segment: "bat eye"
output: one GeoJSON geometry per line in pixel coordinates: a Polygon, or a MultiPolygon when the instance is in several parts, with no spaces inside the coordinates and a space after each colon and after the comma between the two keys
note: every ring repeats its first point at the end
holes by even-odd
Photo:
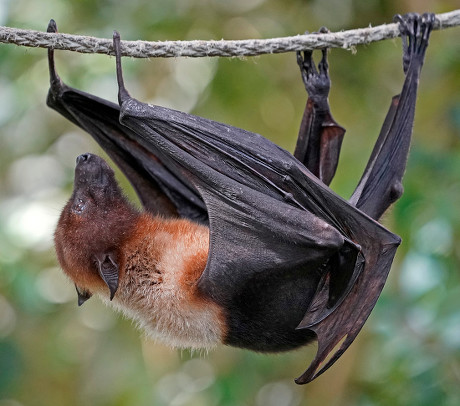
{"type": "Polygon", "coordinates": [[[80,214],[85,210],[86,206],[86,202],[84,201],[80,198],[78,198],[74,203],[74,204],[72,207],[72,211],[75,213],[80,214]]]}

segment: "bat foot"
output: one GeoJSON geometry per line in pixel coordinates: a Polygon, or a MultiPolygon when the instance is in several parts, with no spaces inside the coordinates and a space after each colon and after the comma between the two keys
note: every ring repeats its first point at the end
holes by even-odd
{"type": "MultiPolygon", "coordinates": [[[[321,50],[322,52],[322,57],[317,68],[313,60],[313,51],[311,50],[301,52],[297,52],[297,62],[300,68],[303,81],[309,96],[317,106],[327,105],[327,99],[330,88],[330,80],[328,70],[329,67],[327,59],[327,53],[328,49],[325,48],[321,50]]],[[[312,34],[321,34],[331,32],[325,27],[321,27],[318,31],[312,34]]]]}
{"type": "Polygon", "coordinates": [[[394,17],[394,21],[398,23],[403,43],[403,62],[404,72],[407,72],[412,61],[416,61],[418,66],[422,65],[430,34],[434,26],[436,19],[434,13],[425,13],[421,15],[414,13],[409,13],[402,16],[398,14],[394,17]]]}

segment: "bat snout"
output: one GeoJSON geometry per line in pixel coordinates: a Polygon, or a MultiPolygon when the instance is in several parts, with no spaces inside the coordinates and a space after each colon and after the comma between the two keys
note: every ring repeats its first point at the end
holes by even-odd
{"type": "Polygon", "coordinates": [[[80,155],[76,158],[76,164],[77,166],[82,165],[86,165],[90,164],[93,166],[101,166],[107,168],[109,168],[107,164],[104,159],[94,154],[89,153],[85,153],[80,155]]]}
{"type": "Polygon", "coordinates": [[[95,154],[85,153],[80,155],[76,158],[75,179],[78,185],[85,184],[89,186],[100,187],[106,187],[114,181],[114,176],[113,171],[105,161],[105,160],[95,154]]]}
{"type": "Polygon", "coordinates": [[[87,153],[79,155],[76,159],[76,163],[77,165],[82,163],[88,160],[91,155],[92,154],[87,153]]]}

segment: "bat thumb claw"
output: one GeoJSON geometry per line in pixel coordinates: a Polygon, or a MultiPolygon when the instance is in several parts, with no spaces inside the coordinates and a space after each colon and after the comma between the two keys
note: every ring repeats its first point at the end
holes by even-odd
{"type": "Polygon", "coordinates": [[[47,32],[50,33],[56,33],[58,31],[57,26],[57,24],[54,19],[50,19],[47,29],[47,32]]]}

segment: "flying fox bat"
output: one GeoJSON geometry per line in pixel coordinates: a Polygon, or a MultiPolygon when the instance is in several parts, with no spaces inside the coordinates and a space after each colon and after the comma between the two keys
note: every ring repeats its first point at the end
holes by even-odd
{"type": "MultiPolygon", "coordinates": [[[[334,175],[345,130],[333,120],[328,103],[329,81],[326,49],[317,69],[310,51],[296,54],[304,83],[309,95],[294,156],[259,135],[224,124],[170,109],[141,103],[129,95],[123,83],[120,36],[114,32],[119,106],[65,85],[56,73],[53,50],[49,50],[50,86],[48,105],[91,134],[124,173],[135,189],[145,210],[139,212],[126,200],[115,179],[113,171],[101,157],[87,153],[77,157],[73,194],[62,212],[55,234],[56,253],[63,270],[75,282],[79,305],[95,294],[136,321],[149,335],[177,347],[208,348],[220,343],[261,352],[279,352],[297,348],[317,339],[318,351],[310,366],[295,382],[301,384],[309,382],[329,368],[351,344],[372,310],[384,285],[400,239],[376,221],[402,193],[401,181],[405,168],[413,125],[417,86],[435,15],[433,14],[397,16],[403,41],[403,67],[406,76],[401,94],[394,98],[364,173],[350,200],[344,200],[327,186],[334,175]],[[339,347],[326,363],[326,358],[340,342],[339,347]]],[[[47,31],[57,32],[56,25],[52,19],[47,31]]]]}

